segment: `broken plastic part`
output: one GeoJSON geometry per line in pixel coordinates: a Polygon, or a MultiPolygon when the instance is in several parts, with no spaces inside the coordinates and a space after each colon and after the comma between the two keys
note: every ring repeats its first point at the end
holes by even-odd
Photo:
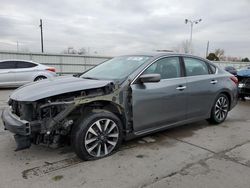
{"type": "Polygon", "coordinates": [[[17,147],[15,151],[17,151],[25,149],[30,148],[31,144],[30,137],[28,136],[24,136],[16,134],[17,135],[14,135],[15,140],[17,145],[17,147]]]}

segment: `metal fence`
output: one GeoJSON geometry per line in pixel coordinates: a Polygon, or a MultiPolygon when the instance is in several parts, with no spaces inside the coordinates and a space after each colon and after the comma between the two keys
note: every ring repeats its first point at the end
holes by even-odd
{"type": "Polygon", "coordinates": [[[227,66],[231,66],[237,69],[237,70],[241,70],[239,69],[250,67],[250,62],[238,62],[222,61],[214,61],[214,63],[218,65],[218,66],[223,68],[227,66]]]}
{"type": "MultiPolygon", "coordinates": [[[[112,57],[96,56],[80,55],[62,54],[58,54],[38,53],[34,53],[12,52],[8,52],[0,51],[0,60],[10,59],[14,59],[31,60],[46,65],[55,67],[58,73],[61,74],[72,74],[84,72],[86,70],[102,62],[111,58],[112,57]]],[[[218,61],[213,62],[219,65],[219,66],[223,68],[226,66],[232,66],[236,68],[237,69],[246,68],[244,67],[250,66],[250,62],[238,62],[218,61]]]]}
{"type": "Polygon", "coordinates": [[[88,69],[98,64],[111,58],[112,57],[96,56],[81,55],[63,54],[55,54],[39,53],[7,52],[2,52],[4,51],[0,52],[0,60],[12,59],[29,60],[46,65],[55,67],[57,71],[58,74],[73,74],[83,72],[88,69]]]}

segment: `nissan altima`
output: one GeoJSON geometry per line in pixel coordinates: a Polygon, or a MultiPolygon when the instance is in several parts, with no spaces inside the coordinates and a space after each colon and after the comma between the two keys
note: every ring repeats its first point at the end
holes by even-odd
{"type": "Polygon", "coordinates": [[[168,53],[153,53],[149,54],[129,55],[113,58],[89,70],[78,77],[64,77],[36,82],[26,85],[14,91],[10,97],[7,108],[1,113],[5,128],[15,134],[14,137],[17,144],[17,150],[29,148],[33,144],[43,143],[55,147],[69,140],[76,153],[81,159],[88,160],[98,159],[110,155],[118,149],[122,141],[145,135],[172,127],[186,124],[205,119],[214,124],[221,124],[226,118],[228,113],[237,103],[237,78],[209,61],[192,55],[168,53]]]}

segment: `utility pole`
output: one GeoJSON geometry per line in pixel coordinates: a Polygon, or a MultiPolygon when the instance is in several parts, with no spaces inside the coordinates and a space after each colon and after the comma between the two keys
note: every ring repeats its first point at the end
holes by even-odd
{"type": "Polygon", "coordinates": [[[193,28],[193,22],[191,22],[191,26],[190,37],[190,51],[192,47],[192,42],[193,28]]]}
{"type": "Polygon", "coordinates": [[[43,45],[43,26],[42,19],[40,19],[40,25],[39,25],[41,32],[41,52],[43,53],[44,52],[43,45]]]}
{"type": "Polygon", "coordinates": [[[19,52],[19,45],[18,40],[16,44],[17,44],[17,52],[19,52]]]}
{"type": "Polygon", "coordinates": [[[207,43],[206,53],[206,57],[205,58],[208,56],[209,46],[209,40],[207,43]]]}
{"type": "Polygon", "coordinates": [[[191,25],[190,39],[189,44],[189,48],[190,54],[192,51],[192,41],[193,29],[193,25],[196,24],[197,24],[202,21],[202,19],[194,20],[185,19],[185,24],[186,24],[190,23],[191,25]]]}

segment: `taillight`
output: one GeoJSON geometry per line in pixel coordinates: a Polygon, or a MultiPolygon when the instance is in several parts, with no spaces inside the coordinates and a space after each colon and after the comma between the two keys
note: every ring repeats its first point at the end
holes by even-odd
{"type": "Polygon", "coordinates": [[[54,67],[50,67],[45,70],[47,70],[52,72],[56,72],[56,69],[54,67]]]}
{"type": "Polygon", "coordinates": [[[230,78],[237,86],[238,83],[238,81],[237,77],[233,76],[231,76],[230,78]]]}

